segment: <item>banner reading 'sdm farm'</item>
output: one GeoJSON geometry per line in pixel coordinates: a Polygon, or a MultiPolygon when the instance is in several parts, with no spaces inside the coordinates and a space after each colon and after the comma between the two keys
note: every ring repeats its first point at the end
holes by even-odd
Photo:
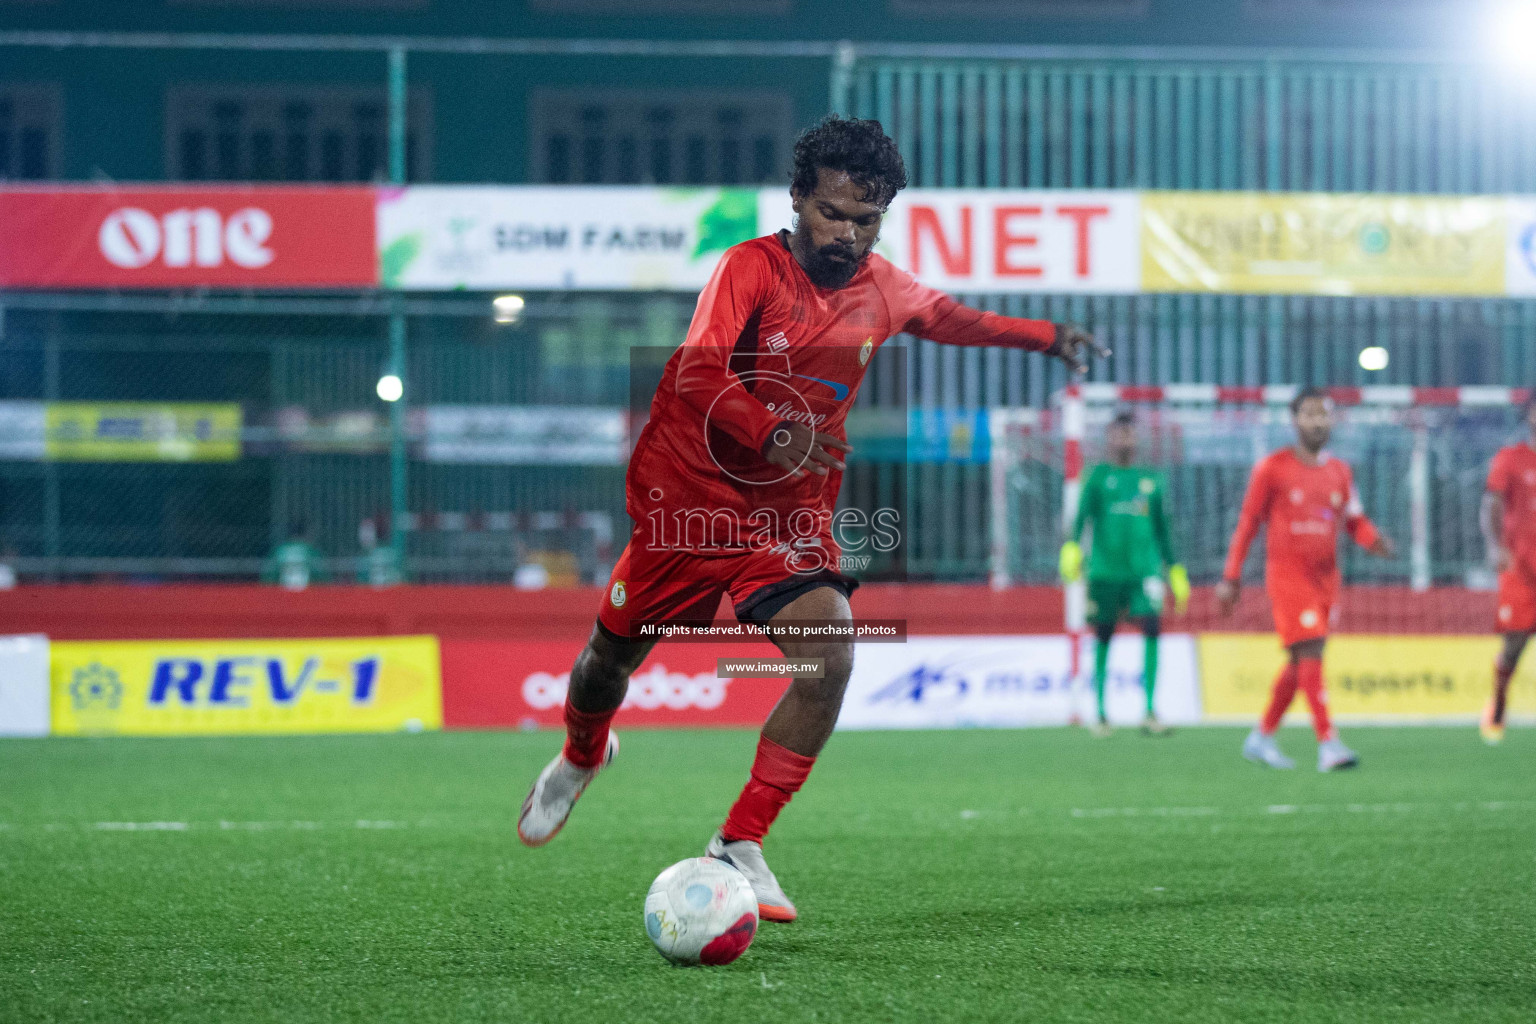
{"type": "Polygon", "coordinates": [[[759,234],[758,192],[754,189],[621,187],[537,187],[421,186],[381,191],[377,211],[381,281],[388,288],[435,290],[521,288],[549,289],[694,290],[705,286],[722,252],[759,234]]]}
{"type": "Polygon", "coordinates": [[[431,636],[299,640],[101,641],[61,642],[51,645],[52,726],[54,735],[194,735],[373,732],[440,728],[442,719],[438,640],[431,636]]]}

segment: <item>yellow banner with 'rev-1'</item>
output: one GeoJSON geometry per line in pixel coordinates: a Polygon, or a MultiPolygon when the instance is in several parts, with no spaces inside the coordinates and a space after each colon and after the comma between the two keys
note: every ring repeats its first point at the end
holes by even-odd
{"type": "Polygon", "coordinates": [[[92,641],[53,643],[51,653],[52,728],[55,735],[134,735],[145,736],[369,732],[442,727],[440,664],[437,638],[430,636],[302,640],[92,641]]]}

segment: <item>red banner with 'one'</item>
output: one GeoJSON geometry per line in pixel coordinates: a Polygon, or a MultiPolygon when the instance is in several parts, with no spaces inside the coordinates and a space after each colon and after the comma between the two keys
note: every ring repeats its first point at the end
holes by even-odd
{"type": "Polygon", "coordinates": [[[272,186],[79,187],[0,188],[0,288],[343,288],[376,286],[378,282],[375,193],[370,187],[272,186]]]}

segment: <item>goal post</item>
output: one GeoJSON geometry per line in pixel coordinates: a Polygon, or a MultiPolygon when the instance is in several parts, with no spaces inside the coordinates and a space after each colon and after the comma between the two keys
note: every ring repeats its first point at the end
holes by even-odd
{"type": "MultiPolygon", "coordinates": [[[[1230,387],[1200,384],[1153,386],[1079,384],[1061,390],[1047,409],[998,408],[991,411],[991,582],[994,588],[1022,585],[1057,585],[1056,553],[1075,514],[1083,466],[1102,460],[1104,428],[1119,409],[1136,414],[1140,461],[1163,470],[1168,477],[1176,546],[1197,583],[1218,580],[1251,468],[1260,457],[1293,441],[1288,405],[1298,386],[1230,387]]],[[[1422,593],[1443,585],[1487,589],[1493,581],[1485,562],[1477,515],[1490,458],[1498,448],[1523,436],[1519,412],[1530,391],[1503,387],[1425,388],[1382,386],[1325,389],[1337,412],[1330,448],[1351,464],[1368,512],[1399,545],[1395,558],[1380,562],[1346,550],[1343,561],[1346,582],[1388,585],[1422,593]]],[[[1065,588],[1065,629],[1072,634],[1083,629],[1083,597],[1080,586],[1065,588]]],[[[1257,575],[1259,559],[1253,558],[1248,572],[1257,575]]]]}

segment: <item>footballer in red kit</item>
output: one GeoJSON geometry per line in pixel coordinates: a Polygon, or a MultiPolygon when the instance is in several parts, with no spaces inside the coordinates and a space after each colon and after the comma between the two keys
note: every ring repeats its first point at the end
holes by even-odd
{"type": "Polygon", "coordinates": [[[1332,430],[1332,407],[1323,392],[1309,387],[1298,393],[1290,406],[1298,443],[1267,456],[1254,467],[1217,595],[1222,610],[1229,615],[1237,603],[1244,560],[1261,526],[1267,528],[1265,578],[1277,632],[1289,661],[1273,685],[1270,702],[1258,726],[1244,743],[1244,757],[1281,769],[1295,766],[1280,750],[1273,736],[1299,687],[1308,700],[1319,745],[1318,771],[1355,767],[1359,759],[1339,740],[1329,718],[1322,674],[1322,652],[1334,620],[1340,579],[1336,552],[1341,529],[1369,553],[1389,558],[1393,548],[1365,515],[1348,465],[1324,450],[1332,430]]]}
{"type": "Polygon", "coordinates": [[[1491,463],[1480,517],[1491,566],[1499,574],[1495,628],[1503,639],[1495,664],[1493,693],[1481,719],[1480,730],[1484,741],[1493,746],[1503,740],[1508,689],[1526,645],[1536,628],[1536,395],[1524,406],[1525,419],[1531,435],[1524,441],[1501,449],[1491,463]]]}
{"type": "MultiPolygon", "coordinates": [[[[874,254],[884,212],[907,181],[902,157],[877,122],[831,117],[809,130],[796,142],[791,188],[796,226],[728,249],[701,295],[686,338],[669,360],[629,464],[625,497],[634,528],[605,591],[594,631],[570,674],[564,748],[537,777],[519,815],[519,836],[527,845],[544,845],[562,828],[576,800],[617,749],[609,724],[624,698],[628,681],[655,643],[654,626],[710,622],[722,596],[728,596],[739,621],[769,625],[792,621],[852,624],[849,597],[858,583],[845,572],[832,520],[849,446],[844,423],[874,352],[892,336],[906,332],[947,344],[1014,348],[1056,356],[1078,371],[1089,353],[1108,356],[1081,328],[971,310],[874,254]]],[[[764,920],[793,921],[798,912],[763,859],[761,842],[779,813],[805,781],[835,724],[853,662],[853,643],[843,639],[793,639],[778,634],[772,639],[789,659],[820,659],[821,677],[794,678],[762,730],[748,782],[704,852],[738,867],[752,884],[764,920]]],[[[876,523],[870,530],[896,530],[900,523],[876,523]]]]}

